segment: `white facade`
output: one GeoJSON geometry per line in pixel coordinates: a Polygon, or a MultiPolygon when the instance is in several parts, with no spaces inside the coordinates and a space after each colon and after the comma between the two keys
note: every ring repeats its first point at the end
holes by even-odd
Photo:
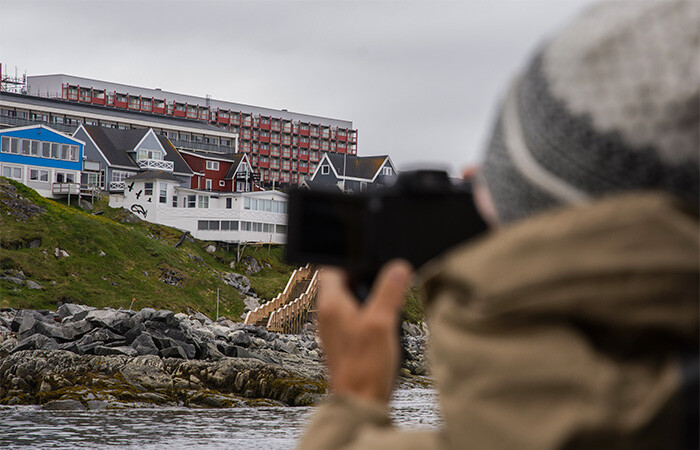
{"type": "Polygon", "coordinates": [[[287,208],[287,194],[277,191],[266,191],[239,193],[209,192],[181,187],[179,181],[168,179],[137,179],[125,181],[126,187],[123,198],[110,197],[110,206],[126,208],[144,220],[188,231],[197,239],[227,242],[254,242],[282,244],[286,242],[287,208]]]}

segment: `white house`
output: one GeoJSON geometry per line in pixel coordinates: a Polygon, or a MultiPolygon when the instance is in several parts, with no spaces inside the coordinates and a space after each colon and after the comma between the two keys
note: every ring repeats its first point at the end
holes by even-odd
{"type": "Polygon", "coordinates": [[[287,194],[278,191],[234,192],[214,192],[198,190],[182,186],[182,180],[165,171],[149,171],[140,173],[125,180],[124,202],[123,206],[144,220],[169,226],[189,232],[197,239],[234,243],[243,242],[256,242],[281,244],[286,242],[287,222],[287,194]]]}

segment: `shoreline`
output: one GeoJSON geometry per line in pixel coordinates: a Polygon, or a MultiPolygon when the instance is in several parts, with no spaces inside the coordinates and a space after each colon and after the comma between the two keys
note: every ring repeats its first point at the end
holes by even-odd
{"type": "MultiPolygon", "coordinates": [[[[40,405],[46,409],[80,410],[114,408],[157,407],[228,408],[243,406],[310,406],[318,403],[329,391],[320,349],[314,334],[308,331],[300,335],[287,335],[267,332],[264,328],[248,326],[222,318],[215,322],[200,313],[190,315],[146,308],[140,311],[99,309],[65,303],[57,311],[15,310],[0,310],[0,405],[40,405]]],[[[424,336],[407,336],[403,343],[405,359],[399,384],[430,385],[429,378],[413,376],[425,374],[425,360],[423,356],[424,336]]],[[[414,334],[420,331],[405,324],[414,334]]]]}

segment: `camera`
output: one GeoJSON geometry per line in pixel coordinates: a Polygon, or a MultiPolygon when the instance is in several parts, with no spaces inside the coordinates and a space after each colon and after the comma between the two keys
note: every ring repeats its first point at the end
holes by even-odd
{"type": "Polygon", "coordinates": [[[379,269],[392,258],[404,258],[417,268],[441,254],[450,247],[478,235],[488,228],[474,205],[470,183],[453,184],[445,171],[420,170],[400,173],[393,185],[355,194],[344,193],[339,191],[296,189],[289,194],[286,260],[292,264],[302,265],[307,263],[338,266],[349,272],[355,293],[362,299],[367,293],[379,269]]]}

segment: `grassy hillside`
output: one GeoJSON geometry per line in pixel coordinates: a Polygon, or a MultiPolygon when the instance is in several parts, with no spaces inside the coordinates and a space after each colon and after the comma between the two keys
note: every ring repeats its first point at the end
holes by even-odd
{"type": "MultiPolygon", "coordinates": [[[[9,269],[22,270],[27,278],[40,284],[44,290],[32,290],[5,280],[0,280],[0,307],[51,308],[62,302],[74,302],[101,307],[128,308],[135,297],[134,309],[150,307],[183,311],[190,307],[201,311],[211,317],[215,316],[217,287],[220,291],[220,314],[235,319],[243,312],[243,304],[239,293],[221,281],[216,272],[243,272],[241,265],[232,270],[229,265],[236,257],[235,249],[230,252],[220,249],[211,255],[203,250],[204,242],[185,242],[177,248],[173,247],[183,233],[171,228],[144,222],[129,224],[121,222],[127,211],[109,208],[105,197],[96,205],[95,210],[103,210],[103,215],[96,215],[67,204],[43,198],[34,191],[18,183],[0,177],[0,274],[9,269]],[[22,202],[13,197],[13,191],[33,204],[43,208],[43,212],[31,215],[25,219],[16,216],[22,202]],[[179,285],[173,286],[161,281],[168,276],[182,279],[179,285]],[[57,247],[69,253],[68,257],[54,256],[57,247]],[[39,240],[37,248],[28,248],[29,243],[39,240]]],[[[272,266],[251,277],[251,284],[261,298],[270,298],[283,289],[293,268],[281,262],[281,247],[247,247],[244,253],[272,266]]]]}

